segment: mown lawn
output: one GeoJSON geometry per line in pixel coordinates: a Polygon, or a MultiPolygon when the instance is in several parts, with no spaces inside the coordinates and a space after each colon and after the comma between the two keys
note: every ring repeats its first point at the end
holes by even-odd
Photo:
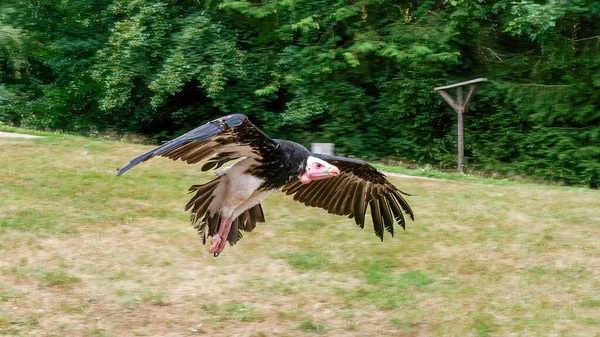
{"type": "Polygon", "coordinates": [[[277,192],[263,204],[267,221],[214,259],[188,222],[188,216],[184,211],[188,186],[206,181],[211,175],[197,173],[199,167],[159,158],[143,164],[118,178],[115,169],[151,147],[47,133],[43,139],[0,139],[0,335],[26,336],[600,336],[600,192],[580,188],[403,178],[390,178],[400,189],[418,196],[408,197],[417,219],[381,244],[370,227],[361,230],[349,219],[331,216],[321,209],[310,209],[277,192]]]}

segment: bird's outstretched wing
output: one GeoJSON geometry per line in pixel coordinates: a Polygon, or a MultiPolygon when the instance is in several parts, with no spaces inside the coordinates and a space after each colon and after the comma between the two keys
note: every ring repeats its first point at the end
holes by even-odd
{"type": "Polygon", "coordinates": [[[189,164],[196,163],[210,156],[215,155],[209,161],[202,166],[202,171],[220,167],[227,161],[243,157],[249,157],[260,160],[266,151],[272,151],[278,148],[278,144],[251,123],[245,115],[239,114],[232,114],[211,121],[133,159],[130,163],[119,169],[117,175],[121,175],[134,166],[156,156],[166,157],[175,160],[180,159],[189,164]]]}
{"type": "Polygon", "coordinates": [[[361,160],[313,153],[312,155],[340,168],[340,174],[336,177],[313,181],[307,184],[303,184],[297,180],[287,184],[282,189],[287,195],[294,194],[293,199],[311,207],[319,207],[325,209],[330,213],[354,218],[357,225],[364,228],[367,205],[370,207],[375,233],[383,242],[384,228],[394,236],[394,221],[405,229],[405,221],[404,212],[414,220],[414,215],[409,205],[402,196],[403,193],[386,179],[385,175],[366,162],[361,160]]]}

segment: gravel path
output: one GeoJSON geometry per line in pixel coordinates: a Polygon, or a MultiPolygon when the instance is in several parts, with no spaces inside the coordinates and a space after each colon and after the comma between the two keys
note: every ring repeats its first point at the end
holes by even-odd
{"type": "Polygon", "coordinates": [[[39,136],[37,136],[25,134],[12,133],[6,132],[1,132],[0,130],[0,138],[42,138],[39,136]]]}
{"type": "Polygon", "coordinates": [[[411,179],[430,180],[441,180],[441,179],[426,177],[418,176],[414,176],[398,173],[388,172],[382,171],[386,176],[397,177],[411,179]]]}

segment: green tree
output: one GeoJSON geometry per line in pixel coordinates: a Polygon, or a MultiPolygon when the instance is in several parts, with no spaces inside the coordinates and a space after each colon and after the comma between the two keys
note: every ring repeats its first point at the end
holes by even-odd
{"type": "Polygon", "coordinates": [[[444,168],[454,167],[456,141],[454,113],[431,88],[435,86],[486,75],[491,81],[481,87],[478,97],[470,106],[466,116],[466,152],[468,168],[538,176],[567,183],[597,186],[600,174],[599,41],[600,4],[591,0],[508,1],[433,0],[335,0],[204,1],[132,0],[34,0],[26,2],[7,0],[0,7],[0,120],[37,127],[89,132],[108,130],[139,132],[154,136],[171,137],[216,116],[237,111],[247,114],[271,135],[303,142],[332,141],[340,153],[362,157],[394,157],[444,168]]]}

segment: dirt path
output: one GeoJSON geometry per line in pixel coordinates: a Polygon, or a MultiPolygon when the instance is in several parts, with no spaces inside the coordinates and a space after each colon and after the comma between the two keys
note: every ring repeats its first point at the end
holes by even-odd
{"type": "Polygon", "coordinates": [[[383,173],[387,176],[405,178],[412,179],[431,180],[442,180],[440,179],[427,177],[417,176],[408,175],[399,173],[387,172],[384,171],[383,173]]]}
{"type": "Polygon", "coordinates": [[[42,138],[39,136],[37,136],[25,134],[12,133],[6,132],[1,132],[0,130],[0,138],[42,138]]]}

